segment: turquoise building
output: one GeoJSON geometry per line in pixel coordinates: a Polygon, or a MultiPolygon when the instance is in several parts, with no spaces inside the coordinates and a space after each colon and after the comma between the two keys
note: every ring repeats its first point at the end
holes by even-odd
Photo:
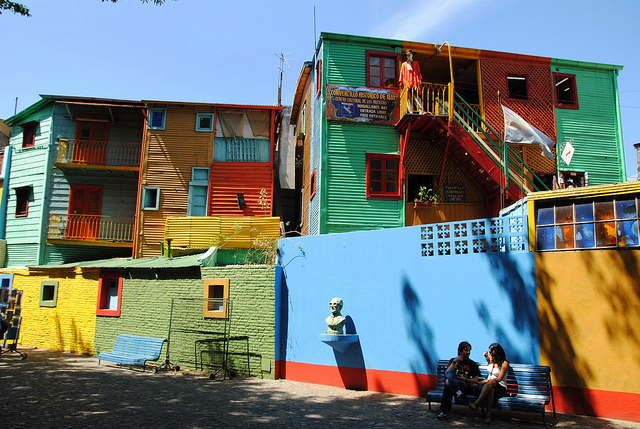
{"type": "Polygon", "coordinates": [[[145,104],[135,101],[43,95],[41,100],[5,121],[12,129],[10,140],[10,168],[1,205],[6,209],[6,223],[2,231],[6,244],[6,268],[71,262],[109,257],[128,256],[132,254],[141,152],[146,113],[145,104]]]}

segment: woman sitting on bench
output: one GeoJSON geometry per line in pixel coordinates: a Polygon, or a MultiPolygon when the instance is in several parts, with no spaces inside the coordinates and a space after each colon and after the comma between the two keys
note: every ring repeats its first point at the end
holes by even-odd
{"type": "Polygon", "coordinates": [[[482,387],[481,393],[477,399],[469,408],[476,410],[481,402],[486,399],[487,403],[487,416],[484,423],[491,424],[491,412],[493,404],[498,398],[503,397],[507,395],[507,389],[506,380],[509,369],[509,364],[506,358],[506,354],[502,346],[498,343],[494,343],[489,346],[489,351],[483,353],[488,363],[488,378],[479,382],[482,387]]]}

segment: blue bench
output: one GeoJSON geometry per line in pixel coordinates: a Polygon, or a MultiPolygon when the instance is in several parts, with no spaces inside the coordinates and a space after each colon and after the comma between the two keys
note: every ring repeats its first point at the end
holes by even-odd
{"type": "Polygon", "coordinates": [[[163,338],[146,337],[130,335],[119,334],[116,339],[113,351],[109,352],[103,352],[98,355],[99,365],[101,360],[132,366],[142,366],[144,371],[146,367],[146,362],[158,360],[162,351],[163,345],[167,340],[163,338]]]}
{"type": "MultiPolygon", "coordinates": [[[[510,369],[507,378],[507,396],[498,399],[493,408],[503,410],[542,413],[543,425],[546,425],[546,405],[552,404],[554,419],[556,416],[556,412],[549,366],[518,364],[510,364],[510,369]]],[[[444,390],[445,372],[449,365],[449,360],[439,360],[437,366],[437,390],[427,392],[427,399],[430,410],[432,402],[440,404],[444,390]]],[[[486,371],[479,362],[482,372],[482,377],[486,378],[486,371]]],[[[459,402],[454,399],[454,403],[460,405],[467,405],[467,401],[459,402]]],[[[476,398],[471,395],[467,395],[467,400],[473,402],[476,398]]]]}

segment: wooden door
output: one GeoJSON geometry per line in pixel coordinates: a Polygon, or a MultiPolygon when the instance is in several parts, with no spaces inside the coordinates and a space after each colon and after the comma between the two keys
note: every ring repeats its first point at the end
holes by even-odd
{"type": "Polygon", "coordinates": [[[69,207],[69,216],[66,235],[68,239],[83,240],[95,240],[99,239],[101,212],[102,190],[102,186],[76,185],[71,185],[69,207]]]}
{"type": "Polygon", "coordinates": [[[76,137],[74,146],[72,159],[74,163],[101,165],[106,164],[106,159],[108,140],[108,133],[109,123],[105,121],[87,120],[78,120],[76,130],[76,137]]]}

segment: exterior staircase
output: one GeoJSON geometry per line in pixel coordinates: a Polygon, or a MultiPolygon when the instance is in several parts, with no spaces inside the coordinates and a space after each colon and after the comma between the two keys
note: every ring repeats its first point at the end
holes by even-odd
{"type": "Polygon", "coordinates": [[[469,105],[456,93],[453,121],[441,114],[448,114],[446,106],[441,106],[439,110],[440,115],[427,114],[405,114],[398,124],[398,129],[407,136],[412,131],[427,133],[436,144],[442,147],[445,153],[445,159],[453,162],[473,181],[489,200],[499,201],[500,199],[514,202],[519,200],[531,192],[549,189],[524,162],[481,117],[472,106],[469,105]]]}

